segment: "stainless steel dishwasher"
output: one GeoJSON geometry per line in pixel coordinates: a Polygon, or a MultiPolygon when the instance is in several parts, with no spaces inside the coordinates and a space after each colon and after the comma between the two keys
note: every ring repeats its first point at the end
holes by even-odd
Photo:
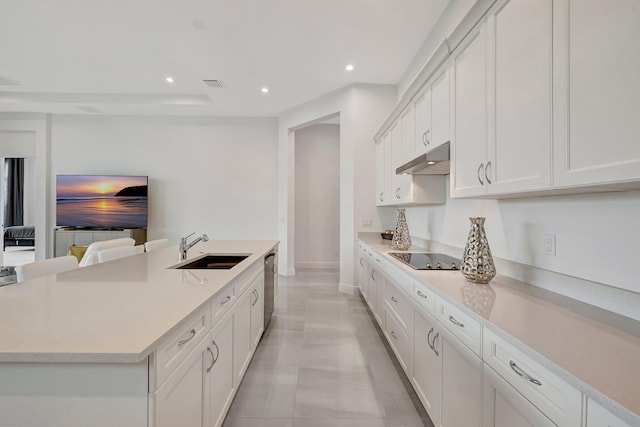
{"type": "Polygon", "coordinates": [[[271,319],[274,308],[275,286],[277,286],[277,255],[275,251],[266,255],[264,259],[264,330],[266,331],[268,325],[271,319]]]}

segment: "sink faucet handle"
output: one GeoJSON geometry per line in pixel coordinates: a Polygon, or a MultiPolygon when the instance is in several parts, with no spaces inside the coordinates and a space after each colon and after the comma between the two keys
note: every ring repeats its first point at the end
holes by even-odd
{"type": "Polygon", "coordinates": [[[185,240],[194,235],[195,233],[196,232],[192,232],[192,233],[182,238],[186,239],[185,240]]]}

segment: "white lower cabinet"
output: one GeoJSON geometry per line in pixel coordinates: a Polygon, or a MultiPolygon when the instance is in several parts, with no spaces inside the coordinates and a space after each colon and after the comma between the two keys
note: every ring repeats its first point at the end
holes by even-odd
{"type": "Polygon", "coordinates": [[[255,279],[251,287],[251,294],[253,295],[251,303],[251,313],[250,334],[252,345],[252,354],[257,347],[264,331],[264,275],[261,275],[255,279]]]}
{"type": "Polygon", "coordinates": [[[182,427],[203,427],[208,408],[208,394],[209,383],[206,371],[208,365],[211,361],[209,345],[210,336],[209,334],[197,345],[183,362],[158,389],[155,394],[155,427],[170,427],[178,425],[182,427]]]}
{"type": "Polygon", "coordinates": [[[482,414],[482,360],[444,328],[439,328],[439,339],[434,339],[434,348],[442,354],[442,401],[441,418],[439,427],[480,427],[482,414]]]}
{"type": "MultiPolygon", "coordinates": [[[[233,366],[234,313],[230,312],[215,326],[211,332],[210,339],[210,345],[213,356],[212,362],[207,368],[208,379],[210,391],[209,408],[206,426],[215,427],[221,426],[224,420],[227,410],[231,404],[235,391],[235,386],[233,366]]],[[[183,424],[177,423],[173,425],[181,425],[183,424]]]]}
{"type": "Polygon", "coordinates": [[[442,394],[442,360],[439,352],[434,348],[433,344],[438,337],[436,321],[431,316],[424,314],[417,310],[414,310],[414,360],[413,374],[411,378],[411,382],[417,394],[435,426],[440,426],[442,394]]]}
{"type": "Polygon", "coordinates": [[[483,372],[483,427],[551,427],[557,426],[514,388],[509,384],[489,366],[485,364],[483,372]]]}
{"type": "Polygon", "coordinates": [[[630,425],[624,422],[591,399],[587,399],[586,427],[630,427],[630,425]]]}

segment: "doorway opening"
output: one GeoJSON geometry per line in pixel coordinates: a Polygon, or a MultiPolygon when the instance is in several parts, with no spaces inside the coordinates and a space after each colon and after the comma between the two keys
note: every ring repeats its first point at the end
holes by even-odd
{"type": "Polygon", "coordinates": [[[15,157],[3,157],[0,162],[1,182],[0,218],[2,226],[2,245],[3,249],[2,262],[3,266],[18,266],[35,261],[35,232],[33,206],[35,175],[34,163],[31,158],[15,157]]]}
{"type": "Polygon", "coordinates": [[[295,130],[295,171],[294,264],[295,270],[339,270],[340,260],[340,133],[339,114],[319,123],[315,123],[295,130]]]}

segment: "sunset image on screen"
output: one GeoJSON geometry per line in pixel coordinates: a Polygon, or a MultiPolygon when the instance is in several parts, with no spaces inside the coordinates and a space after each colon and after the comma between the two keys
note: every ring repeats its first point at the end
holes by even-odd
{"type": "Polygon", "coordinates": [[[56,193],[57,199],[56,210],[58,226],[97,228],[133,228],[146,227],[147,217],[147,176],[97,176],[75,175],[57,175],[56,193]]]}

